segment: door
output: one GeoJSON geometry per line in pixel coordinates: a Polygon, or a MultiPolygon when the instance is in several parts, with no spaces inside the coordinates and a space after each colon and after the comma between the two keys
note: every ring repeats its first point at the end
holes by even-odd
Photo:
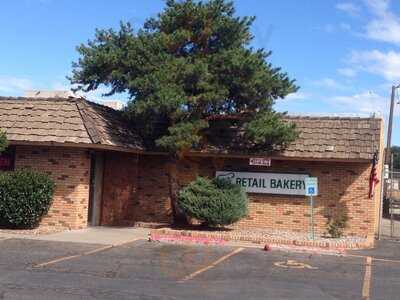
{"type": "Polygon", "coordinates": [[[102,152],[93,152],[91,155],[90,183],[89,194],[88,217],[88,224],[92,226],[96,226],[100,225],[101,219],[102,190],[103,188],[103,175],[104,157],[102,152]]]}

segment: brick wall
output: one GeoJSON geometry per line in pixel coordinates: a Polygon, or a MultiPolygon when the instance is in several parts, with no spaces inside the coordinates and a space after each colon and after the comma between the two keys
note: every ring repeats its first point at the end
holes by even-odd
{"type": "MultiPolygon", "coordinates": [[[[185,184],[194,178],[195,174],[188,176],[185,172],[191,170],[202,176],[214,176],[216,170],[258,172],[270,172],[305,173],[319,178],[319,196],[315,197],[315,224],[317,233],[326,233],[326,223],[329,216],[334,216],[342,213],[348,216],[348,226],[344,232],[349,235],[366,236],[373,236],[375,230],[376,200],[368,198],[370,163],[353,163],[290,161],[284,161],[274,160],[272,168],[248,166],[248,159],[213,159],[189,158],[184,163],[186,171],[181,173],[181,183],[185,184]],[[188,167],[195,164],[193,168],[188,167]]],[[[243,228],[273,228],[279,230],[288,230],[298,232],[307,232],[309,228],[310,211],[308,198],[301,196],[260,194],[249,193],[249,215],[232,227],[243,228]]]]}
{"type": "MultiPolygon", "coordinates": [[[[326,224],[328,216],[334,216],[340,213],[346,214],[349,219],[345,234],[361,236],[373,236],[376,224],[376,211],[378,207],[377,199],[368,199],[368,181],[370,173],[370,163],[307,162],[303,161],[285,161],[273,160],[273,167],[249,167],[247,159],[220,159],[194,157],[190,157],[181,162],[178,169],[180,186],[185,185],[195,179],[197,175],[213,177],[216,170],[260,172],[274,172],[305,173],[319,178],[319,188],[320,194],[315,200],[315,216],[316,232],[321,233],[326,232],[326,224]]],[[[109,177],[120,176],[116,173],[129,177],[130,191],[138,190],[136,195],[128,193],[117,201],[127,201],[131,203],[121,207],[130,207],[132,221],[163,222],[171,220],[171,212],[168,194],[168,184],[166,156],[142,155],[137,163],[137,169],[127,165],[127,159],[114,160],[114,172],[109,173],[109,177]],[[133,178],[133,174],[137,174],[137,181],[133,178]]],[[[257,194],[249,194],[249,215],[233,227],[248,228],[272,228],[280,230],[288,230],[306,233],[309,229],[309,201],[307,197],[300,196],[257,194]]],[[[122,179],[110,185],[110,189],[119,189],[118,184],[126,186],[127,182],[122,179]]],[[[378,187],[375,194],[379,194],[378,187]]]]}
{"type": "Polygon", "coordinates": [[[152,222],[170,222],[172,219],[172,212],[170,204],[168,178],[168,167],[166,161],[166,156],[142,155],[139,159],[139,174],[138,179],[139,187],[138,202],[136,203],[135,216],[135,221],[152,222]]]}
{"type": "MultiPolygon", "coordinates": [[[[273,160],[273,167],[249,167],[247,159],[233,159],[189,157],[180,163],[178,170],[179,185],[183,186],[195,179],[197,175],[213,177],[216,170],[260,172],[278,172],[305,173],[319,178],[319,188],[320,194],[315,200],[315,219],[317,232],[322,233],[326,231],[327,217],[342,212],[349,217],[346,234],[362,236],[373,236],[377,224],[376,219],[379,206],[379,186],[376,190],[376,199],[368,199],[368,182],[370,171],[370,163],[353,163],[289,161],[273,160]]],[[[166,156],[128,154],[115,152],[105,152],[101,225],[131,225],[138,221],[153,222],[171,222],[171,212],[169,196],[166,156]]],[[[62,228],[82,228],[87,226],[87,220],[89,191],[90,159],[86,150],[70,148],[17,146],[16,151],[16,168],[28,167],[48,173],[56,183],[54,201],[49,213],[42,221],[42,226],[50,226],[62,228]]],[[[299,196],[256,194],[249,194],[249,216],[233,226],[243,228],[269,228],[305,232],[309,231],[309,202],[307,198],[299,196]]]]}
{"type": "Polygon", "coordinates": [[[108,152],[105,154],[103,196],[101,225],[132,225],[136,222],[171,222],[171,213],[168,189],[168,180],[165,160],[165,156],[138,156],[134,154],[128,154],[113,152],[108,152]]]}
{"type": "Polygon", "coordinates": [[[15,164],[16,168],[29,168],[49,174],[54,181],[56,186],[53,202],[48,214],[41,222],[41,226],[50,226],[55,228],[70,229],[77,229],[87,227],[87,221],[89,190],[90,160],[87,151],[81,149],[58,147],[46,147],[16,146],[16,160],[15,164]]]}

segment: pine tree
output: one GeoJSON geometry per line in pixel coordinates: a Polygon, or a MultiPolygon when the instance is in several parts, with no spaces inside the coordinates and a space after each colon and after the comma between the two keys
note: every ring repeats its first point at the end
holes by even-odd
{"type": "Polygon", "coordinates": [[[295,126],[282,120],[282,114],[273,111],[274,101],[297,90],[297,85],[279,68],[273,67],[268,60],[271,53],[264,50],[251,47],[252,35],[250,29],[255,17],[236,17],[233,3],[222,0],[199,1],[189,0],[180,1],[168,0],[164,9],[157,17],[148,19],[140,29],[134,30],[129,23],[121,23],[119,30],[97,30],[95,39],[81,45],[77,49],[80,54],[79,61],[73,64],[73,72],[70,80],[79,90],[90,91],[104,85],[110,88],[108,95],[119,93],[127,93],[130,98],[126,114],[144,138],[148,147],[162,148],[170,153],[170,167],[169,171],[170,195],[175,221],[180,217],[176,203],[178,187],[176,167],[179,159],[192,149],[200,147],[202,141],[213,120],[222,117],[232,122],[225,122],[226,126],[234,125],[244,130],[244,137],[252,147],[266,151],[284,147],[297,137],[295,126]]]}

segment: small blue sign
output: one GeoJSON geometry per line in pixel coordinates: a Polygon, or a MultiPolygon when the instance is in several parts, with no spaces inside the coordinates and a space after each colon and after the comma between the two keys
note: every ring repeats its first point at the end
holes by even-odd
{"type": "Polygon", "coordinates": [[[317,196],[318,194],[318,181],[317,177],[309,177],[305,179],[306,192],[306,196],[317,196]]]}

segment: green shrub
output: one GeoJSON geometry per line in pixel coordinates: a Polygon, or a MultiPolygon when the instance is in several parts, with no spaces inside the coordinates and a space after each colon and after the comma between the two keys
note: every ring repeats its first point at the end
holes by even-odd
{"type": "Polygon", "coordinates": [[[182,211],[188,216],[196,219],[202,221],[204,225],[209,226],[228,225],[234,223],[247,215],[247,196],[241,186],[233,184],[226,180],[216,179],[211,180],[203,177],[199,177],[180,191],[178,197],[178,204],[182,211]]]}
{"type": "Polygon", "coordinates": [[[343,230],[346,228],[348,219],[344,214],[340,214],[335,217],[330,217],[327,223],[327,228],[329,235],[333,238],[338,238],[342,237],[343,234],[343,230]]]}
{"type": "Polygon", "coordinates": [[[0,173],[0,225],[11,228],[33,228],[38,225],[43,216],[47,213],[52,202],[54,190],[54,183],[47,175],[29,170],[16,170],[18,171],[0,173]]]}

